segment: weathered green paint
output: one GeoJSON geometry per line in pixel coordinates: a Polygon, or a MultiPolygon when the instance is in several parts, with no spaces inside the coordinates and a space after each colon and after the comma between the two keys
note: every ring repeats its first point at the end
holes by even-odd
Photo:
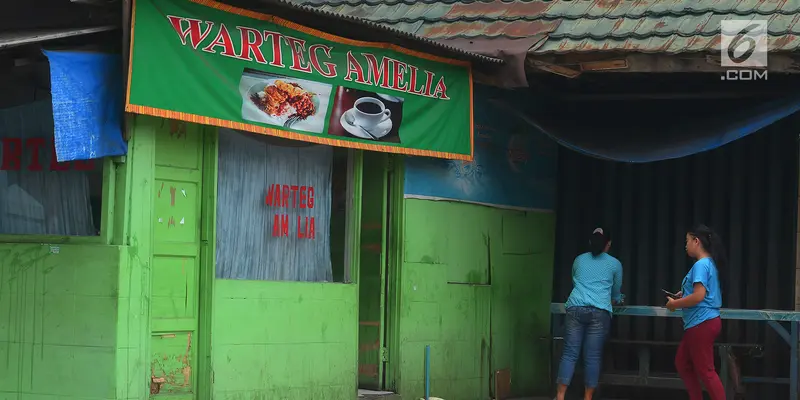
{"type": "MultiPolygon", "coordinates": [[[[213,349],[206,357],[200,356],[198,366],[203,375],[199,376],[198,399],[231,400],[271,400],[278,399],[349,400],[355,397],[357,380],[358,318],[358,290],[356,284],[228,280],[215,279],[213,257],[204,259],[201,275],[201,312],[200,327],[211,332],[199,332],[200,349],[213,349]]],[[[215,244],[216,174],[217,145],[216,134],[208,134],[205,147],[205,171],[203,207],[210,217],[202,221],[203,254],[213,254],[215,244]]],[[[361,204],[361,180],[362,154],[354,151],[350,180],[356,189],[348,202],[351,209],[359,211],[361,204]]],[[[349,263],[352,272],[343,277],[357,276],[359,241],[343,240],[341,244],[350,246],[351,252],[349,263]]],[[[346,222],[348,232],[358,233],[360,229],[360,214],[354,211],[346,222]]]]}
{"type": "Polygon", "coordinates": [[[105,161],[103,218],[100,237],[17,236],[0,238],[0,270],[0,357],[9,361],[0,363],[0,399],[113,399],[118,400],[147,399],[149,374],[145,364],[148,356],[150,292],[149,272],[152,247],[150,214],[153,208],[148,193],[152,186],[154,143],[153,129],[148,129],[147,118],[135,123],[128,156],[105,161]]]}
{"type": "MultiPolygon", "coordinates": [[[[0,243],[0,360],[0,396],[2,400],[86,399],[143,400],[149,398],[152,375],[166,377],[159,399],[303,399],[326,400],[353,399],[358,381],[359,343],[381,342],[385,328],[389,360],[386,366],[387,387],[396,389],[408,400],[422,395],[424,345],[432,345],[433,395],[462,400],[488,397],[491,371],[510,367],[514,395],[538,394],[548,388],[549,346],[549,304],[552,263],[553,215],[524,213],[463,204],[402,199],[402,170],[369,167],[362,176],[363,154],[356,151],[349,178],[356,189],[349,201],[348,239],[342,242],[351,250],[347,264],[356,284],[214,280],[216,185],[216,135],[207,128],[172,123],[155,118],[139,117],[131,120],[132,132],[128,156],[108,162],[107,179],[112,184],[105,197],[103,234],[97,238],[13,237],[12,242],[36,240],[42,243],[0,243]],[[358,329],[361,320],[384,320],[377,333],[372,325],[358,329]],[[386,236],[384,212],[398,234],[386,236]],[[387,293],[388,316],[384,314],[380,299],[387,293]],[[362,178],[364,199],[373,207],[362,210],[362,178]],[[171,201],[170,185],[176,187],[174,207],[171,201]],[[380,278],[385,264],[387,281],[380,278]],[[376,246],[390,251],[378,254],[376,246]]],[[[368,165],[394,160],[381,155],[367,155],[368,165]]],[[[360,383],[381,386],[375,376],[360,383]]]]}
{"type": "Polygon", "coordinates": [[[404,204],[403,260],[400,272],[400,290],[398,391],[406,399],[418,399],[424,392],[424,347],[431,344],[431,396],[463,400],[484,399],[489,396],[491,371],[511,368],[513,394],[521,396],[546,392],[549,380],[549,305],[551,288],[554,216],[550,214],[518,212],[468,204],[407,199],[404,204]]]}
{"type": "Polygon", "coordinates": [[[273,400],[278,399],[307,400],[352,400],[356,393],[357,304],[357,287],[351,284],[217,280],[214,293],[213,355],[214,400],[273,400]]]}
{"type": "Polygon", "coordinates": [[[122,283],[119,264],[127,255],[119,246],[58,244],[53,245],[14,243],[0,245],[0,361],[0,399],[118,399],[116,365],[117,355],[124,350],[119,348],[119,337],[124,336],[117,325],[118,313],[128,304],[121,300],[129,295],[122,283]]]}
{"type": "Polygon", "coordinates": [[[152,227],[153,203],[151,193],[153,189],[155,145],[155,129],[158,119],[141,117],[130,120],[131,138],[128,144],[128,154],[116,170],[115,179],[117,189],[114,198],[114,242],[128,246],[128,256],[120,266],[120,297],[120,311],[118,321],[117,398],[142,400],[149,398],[150,370],[149,366],[150,342],[151,271],[152,259],[152,227]]]}
{"type": "Polygon", "coordinates": [[[203,148],[204,140],[202,127],[175,121],[162,120],[155,128],[155,183],[152,194],[154,206],[154,245],[152,281],[151,329],[152,333],[150,363],[153,398],[193,399],[196,391],[197,347],[195,342],[198,332],[199,302],[200,233],[202,209],[203,148]]]}
{"type": "Polygon", "coordinates": [[[403,256],[402,248],[404,225],[404,201],[403,197],[404,185],[404,170],[395,166],[402,165],[402,157],[391,155],[387,159],[387,174],[388,188],[386,209],[388,214],[388,230],[386,260],[386,285],[384,330],[385,334],[384,342],[388,353],[388,359],[384,366],[384,388],[397,392],[400,385],[399,361],[402,357],[399,351],[400,347],[399,323],[400,319],[399,305],[400,297],[401,276],[400,272],[403,256]]]}
{"type": "MultiPolygon", "coordinates": [[[[211,338],[213,326],[213,307],[215,272],[216,228],[216,218],[202,218],[201,219],[201,254],[199,312],[198,352],[197,399],[212,399],[212,373],[211,338]]],[[[218,152],[218,135],[216,129],[207,128],[204,138],[204,145],[203,152],[204,160],[202,212],[204,216],[216,215],[218,152]]]]}
{"type": "Polygon", "coordinates": [[[383,376],[383,365],[381,349],[384,345],[383,334],[385,279],[384,281],[386,238],[386,187],[387,183],[386,168],[387,155],[380,153],[368,152],[364,154],[363,186],[368,189],[363,191],[362,196],[360,251],[359,298],[359,324],[358,335],[359,339],[358,376],[359,388],[381,390],[383,376]]]}

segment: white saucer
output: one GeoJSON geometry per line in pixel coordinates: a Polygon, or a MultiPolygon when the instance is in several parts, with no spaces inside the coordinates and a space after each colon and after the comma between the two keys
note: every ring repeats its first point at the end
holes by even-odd
{"type": "MultiPolygon", "coordinates": [[[[346,119],[347,114],[353,112],[352,108],[342,114],[340,118],[340,123],[347,132],[356,137],[371,140],[374,139],[357,126],[350,125],[346,119]]],[[[388,134],[391,130],[393,126],[391,119],[387,117],[387,119],[371,129],[369,131],[375,138],[380,139],[388,134]]]]}

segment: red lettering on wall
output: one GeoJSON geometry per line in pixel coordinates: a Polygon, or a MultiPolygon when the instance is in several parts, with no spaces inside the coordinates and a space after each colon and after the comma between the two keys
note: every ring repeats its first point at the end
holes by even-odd
{"type": "Polygon", "coordinates": [[[315,239],[315,222],[314,217],[305,217],[297,216],[297,237],[301,239],[315,239]]]}
{"type": "Polygon", "coordinates": [[[288,237],[289,216],[285,215],[275,214],[274,219],[272,235],[274,237],[288,237]]]}
{"type": "Polygon", "coordinates": [[[272,184],[268,186],[265,198],[265,204],[270,207],[287,208],[314,208],[314,188],[310,186],[276,184],[272,184]]]}
{"type": "Polygon", "coordinates": [[[69,170],[71,166],[76,170],[81,171],[89,171],[94,169],[94,160],[80,160],[72,162],[58,162],[53,139],[47,139],[39,137],[27,138],[24,141],[20,138],[4,138],[0,139],[2,146],[2,161],[0,164],[0,170],[20,170],[24,167],[30,171],[43,171],[45,168],[42,161],[41,152],[43,150],[50,152],[50,160],[47,170],[53,172],[64,171],[69,170]],[[23,154],[29,153],[27,165],[22,166],[23,154]]]}
{"type": "Polygon", "coordinates": [[[22,140],[21,138],[3,138],[2,141],[3,146],[2,153],[2,164],[0,165],[0,169],[5,170],[17,170],[21,169],[21,158],[23,149],[22,140]]]}
{"type": "Polygon", "coordinates": [[[282,196],[281,207],[287,207],[288,209],[289,204],[288,199],[289,201],[290,189],[289,185],[283,185],[282,188],[282,196]]]}
{"type": "Polygon", "coordinates": [[[45,143],[44,138],[28,138],[25,142],[26,146],[31,150],[31,161],[27,168],[28,170],[33,171],[41,171],[43,168],[39,160],[39,152],[40,148],[44,147],[45,143]]]}
{"type": "Polygon", "coordinates": [[[274,189],[275,185],[273,184],[274,185],[270,185],[267,191],[267,193],[265,197],[265,204],[268,206],[273,206],[274,204],[274,199],[275,193],[274,189]]]}
{"type": "Polygon", "coordinates": [[[297,193],[299,188],[298,185],[292,185],[290,186],[291,194],[291,203],[293,208],[297,208],[297,193]]]}

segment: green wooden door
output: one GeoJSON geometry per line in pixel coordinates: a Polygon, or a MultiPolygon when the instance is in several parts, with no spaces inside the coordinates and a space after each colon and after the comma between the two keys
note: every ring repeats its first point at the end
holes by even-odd
{"type": "Polygon", "coordinates": [[[383,381],[383,371],[385,359],[384,344],[385,257],[386,249],[387,171],[386,167],[387,157],[384,153],[365,152],[362,185],[361,237],[359,279],[359,339],[358,378],[359,388],[377,390],[382,389],[383,381]]]}
{"type": "Polygon", "coordinates": [[[152,272],[151,324],[151,398],[166,399],[194,399],[196,391],[196,345],[198,326],[198,299],[200,255],[201,200],[203,132],[201,127],[163,119],[156,132],[153,228],[154,236],[154,252],[152,272]]]}

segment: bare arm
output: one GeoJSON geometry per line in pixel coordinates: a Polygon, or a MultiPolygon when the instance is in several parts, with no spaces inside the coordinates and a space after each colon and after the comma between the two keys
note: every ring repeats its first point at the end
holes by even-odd
{"type": "Polygon", "coordinates": [[[612,296],[612,302],[616,304],[621,304],[622,300],[621,291],[623,276],[622,267],[620,264],[616,270],[613,277],[612,296]]]}
{"type": "Polygon", "coordinates": [[[693,286],[693,292],[691,295],[675,300],[668,297],[667,308],[671,310],[693,307],[702,302],[706,295],[706,289],[704,285],[700,282],[696,282],[693,286]]]}

